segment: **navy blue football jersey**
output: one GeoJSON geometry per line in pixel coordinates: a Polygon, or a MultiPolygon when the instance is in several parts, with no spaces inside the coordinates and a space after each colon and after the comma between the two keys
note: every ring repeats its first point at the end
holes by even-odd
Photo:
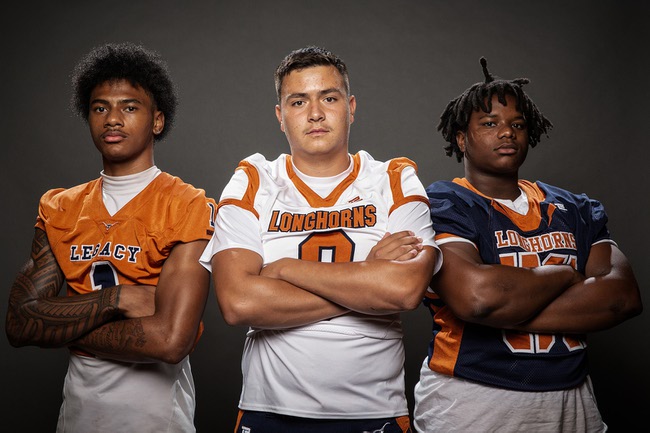
{"type": "MultiPolygon", "coordinates": [[[[610,235],[606,226],[607,216],[601,203],[582,194],[576,194],[539,182],[520,181],[519,186],[527,194],[529,209],[526,215],[519,214],[500,203],[483,195],[464,179],[434,182],[427,188],[432,218],[437,240],[443,242],[445,238],[459,237],[472,242],[477,248],[484,263],[508,265],[527,268],[555,264],[569,264],[583,274],[591,247],[596,241],[609,241],[610,235]]],[[[581,383],[587,374],[586,344],[584,335],[547,334],[527,333],[493,328],[465,322],[456,318],[435,293],[428,292],[424,303],[433,316],[433,337],[429,349],[429,367],[434,371],[502,388],[526,391],[546,391],[570,388],[581,383]]]]}

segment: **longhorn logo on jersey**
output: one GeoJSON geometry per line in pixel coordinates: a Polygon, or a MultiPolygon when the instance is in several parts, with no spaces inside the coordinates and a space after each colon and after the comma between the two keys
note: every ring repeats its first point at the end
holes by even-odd
{"type": "Polygon", "coordinates": [[[320,210],[311,212],[304,214],[287,212],[273,211],[269,224],[268,232],[298,232],[339,228],[354,228],[373,227],[376,223],[376,206],[368,204],[346,209],[327,211],[329,210],[320,210]]]}

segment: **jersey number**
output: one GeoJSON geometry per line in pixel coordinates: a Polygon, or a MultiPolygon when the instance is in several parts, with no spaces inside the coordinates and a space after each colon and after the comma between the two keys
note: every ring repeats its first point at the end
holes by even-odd
{"type": "MultiPolygon", "coordinates": [[[[514,353],[548,353],[556,343],[556,336],[545,334],[525,333],[513,331],[502,331],[502,337],[504,342],[510,349],[514,353]]],[[[577,256],[568,254],[550,254],[542,261],[537,253],[529,252],[517,252],[513,253],[500,255],[500,261],[502,265],[507,265],[517,267],[531,268],[546,265],[568,264],[576,268],[577,256]]],[[[561,343],[570,351],[586,348],[586,342],[574,338],[564,336],[561,343]]]]}
{"type": "Polygon", "coordinates": [[[354,255],[355,244],[347,235],[343,230],[336,230],[332,231],[319,233],[314,233],[309,236],[299,244],[298,258],[305,260],[324,262],[352,262],[354,255]]]}
{"type": "Polygon", "coordinates": [[[91,281],[93,290],[98,290],[118,285],[118,278],[116,270],[110,262],[106,261],[93,262],[90,274],[91,281]]]}

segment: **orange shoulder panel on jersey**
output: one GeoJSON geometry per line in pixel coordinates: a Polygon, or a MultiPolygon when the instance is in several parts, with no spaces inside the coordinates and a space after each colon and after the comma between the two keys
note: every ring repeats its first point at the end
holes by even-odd
{"type": "Polygon", "coordinates": [[[352,155],[353,161],[353,169],[351,173],[337,185],[327,197],[323,198],[319,196],[310,189],[294,172],[290,154],[286,157],[286,169],[288,176],[297,189],[308,202],[311,207],[331,207],[337,202],[343,192],[357,179],[360,169],[360,158],[359,154],[352,155]]]}
{"type": "Polygon", "coordinates": [[[402,188],[401,175],[404,169],[412,166],[417,174],[417,166],[415,162],[405,157],[398,157],[390,160],[388,165],[387,172],[393,197],[393,205],[390,210],[389,214],[399,207],[409,202],[417,201],[421,201],[429,205],[428,199],[424,196],[414,195],[405,197],[402,188]]]}
{"type": "Polygon", "coordinates": [[[255,215],[259,220],[259,215],[254,206],[254,201],[260,186],[260,181],[259,174],[256,167],[243,159],[235,170],[242,170],[247,176],[249,181],[247,189],[243,197],[240,199],[227,198],[222,200],[218,203],[219,208],[225,205],[234,205],[249,211],[255,215]]]}

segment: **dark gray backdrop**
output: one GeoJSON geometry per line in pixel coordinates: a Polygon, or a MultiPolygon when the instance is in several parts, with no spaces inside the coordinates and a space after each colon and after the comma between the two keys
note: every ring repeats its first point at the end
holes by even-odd
{"type": "MultiPolygon", "coordinates": [[[[158,50],[167,60],[182,100],[175,130],[156,150],[156,165],[202,188],[216,199],[239,160],[256,151],[272,157],[289,149],[273,115],[275,100],[272,73],[283,56],[293,49],[312,43],[336,52],[347,62],[358,107],[351,133],[351,151],[366,149],[378,159],[401,155],[416,160],[423,184],[462,175],[461,165],[444,155],[442,139],[436,129],[438,116],[451,98],[482,78],[478,57],[486,55],[492,72],[506,78],[529,77],[528,92],[556,126],[530,154],[521,175],[583,192],[604,202],[610,217],[610,231],[631,261],[643,292],[650,280],[645,246],[649,239],[644,225],[648,210],[646,169],[648,106],[646,26],[650,7],[635,1],[357,1],[349,0],[172,2],[164,1],[62,2],[23,2],[4,9],[1,15],[2,153],[0,180],[1,203],[2,283],[4,298],[0,304],[0,319],[5,317],[7,294],[16,272],[29,254],[39,196],[50,187],[68,187],[97,177],[102,165],[84,124],[68,110],[70,70],[81,55],[102,42],[134,41],[158,50]]],[[[600,407],[613,432],[626,431],[642,419],[647,406],[649,345],[646,336],[649,321],[647,313],[610,330],[593,334],[589,340],[592,375],[600,407]]],[[[66,350],[15,349],[0,340],[2,381],[2,425],[4,431],[54,432],[66,366],[66,350]]],[[[245,329],[224,324],[212,293],[205,314],[206,333],[192,358],[198,397],[196,420],[199,433],[232,431],[241,380],[239,362],[245,329]]],[[[405,314],[408,392],[410,396],[430,336],[430,318],[423,308],[405,314]]]]}

